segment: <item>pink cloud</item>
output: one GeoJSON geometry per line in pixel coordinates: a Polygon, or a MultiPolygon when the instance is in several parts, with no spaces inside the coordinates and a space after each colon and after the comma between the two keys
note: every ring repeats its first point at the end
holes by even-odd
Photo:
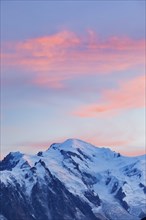
{"type": "Polygon", "coordinates": [[[3,68],[25,70],[27,74],[31,74],[31,71],[35,72],[35,76],[31,83],[41,86],[48,86],[54,88],[62,88],[64,80],[71,79],[80,76],[87,76],[103,74],[110,74],[123,70],[129,70],[139,68],[144,68],[144,64],[145,40],[136,40],[126,37],[111,37],[105,40],[101,40],[96,33],[91,30],[87,32],[86,36],[79,36],[73,32],[67,31],[60,32],[55,34],[37,38],[29,39],[24,41],[16,42],[7,42],[4,46],[4,50],[2,54],[2,62],[3,68]]]}
{"type": "Polygon", "coordinates": [[[118,88],[117,89],[103,90],[101,94],[101,97],[98,104],[94,103],[89,105],[82,106],[74,112],[74,114],[80,117],[96,117],[98,114],[103,113],[108,113],[111,115],[113,111],[115,115],[118,111],[119,111],[127,109],[137,108],[141,108],[145,107],[145,76],[143,75],[141,76],[136,77],[133,79],[125,82],[125,81],[120,83],[118,88]]]}

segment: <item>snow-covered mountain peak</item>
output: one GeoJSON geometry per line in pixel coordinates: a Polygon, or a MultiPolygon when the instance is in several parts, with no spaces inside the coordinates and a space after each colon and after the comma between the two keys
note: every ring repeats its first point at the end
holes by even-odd
{"type": "MultiPolygon", "coordinates": [[[[25,198],[21,205],[23,207],[28,197],[28,202],[33,201],[32,213],[35,217],[33,218],[26,215],[27,213],[20,214],[19,219],[23,219],[33,220],[52,219],[59,220],[57,219],[69,220],[73,219],[80,220],[106,220],[110,219],[115,220],[137,220],[146,215],[145,205],[146,201],[145,170],[146,161],[144,156],[136,157],[126,157],[109,149],[110,148],[96,147],[83,141],[76,139],[69,139],[61,143],[55,143],[51,145],[49,149],[43,152],[39,152],[35,155],[28,155],[17,152],[8,154],[0,164],[1,176],[1,184],[3,191],[3,196],[7,195],[11,199],[7,199],[10,201],[14,194],[16,194],[14,205],[18,197],[17,190],[21,196],[19,199],[25,198]],[[37,213],[37,209],[38,205],[42,209],[41,213],[37,213]],[[62,209],[66,210],[65,216],[60,214],[62,209]],[[42,213],[50,213],[46,216],[40,217],[42,213]],[[62,203],[64,203],[64,207],[68,206],[68,210],[62,207],[62,203]],[[10,193],[13,188],[13,195],[10,193]],[[56,219],[56,212],[59,216],[56,219]],[[56,204],[56,199],[60,198],[56,204]],[[39,194],[38,198],[34,197],[39,194]],[[11,190],[7,189],[11,186],[11,190]],[[49,204],[45,202],[49,200],[49,204]],[[56,211],[56,205],[58,210],[56,211]]],[[[7,209],[4,208],[3,216],[7,216],[7,209]]],[[[9,216],[8,220],[12,220],[9,216]]],[[[28,205],[31,207],[32,203],[28,205]]]]}
{"type": "Polygon", "coordinates": [[[16,166],[19,161],[23,156],[25,154],[23,154],[18,151],[19,152],[11,152],[4,158],[2,162],[0,162],[0,170],[10,170],[14,167],[16,166]]]}
{"type": "Polygon", "coordinates": [[[69,138],[71,139],[68,139],[61,143],[55,143],[50,146],[50,148],[53,147],[57,149],[57,148],[60,149],[69,150],[74,149],[81,148],[86,150],[87,148],[96,147],[88,143],[78,139],[73,138],[69,138]]]}
{"type": "Polygon", "coordinates": [[[119,158],[120,154],[113,151],[108,148],[102,147],[97,147],[91,144],[81,140],[72,138],[74,139],[68,139],[65,141],[61,143],[56,143],[52,144],[48,150],[48,151],[52,148],[56,150],[72,151],[73,152],[80,153],[81,151],[85,153],[85,154],[89,154],[89,156],[96,156],[103,157],[107,159],[110,158],[118,156],[119,158]]]}
{"type": "Polygon", "coordinates": [[[18,151],[16,152],[10,152],[6,157],[7,161],[9,159],[10,160],[14,160],[12,159],[16,160],[19,159],[24,155],[18,151]]]}

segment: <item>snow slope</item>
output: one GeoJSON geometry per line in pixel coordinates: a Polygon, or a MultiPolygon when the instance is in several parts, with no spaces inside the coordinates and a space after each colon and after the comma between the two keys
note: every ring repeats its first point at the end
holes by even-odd
{"type": "Polygon", "coordinates": [[[94,219],[107,220],[138,220],[146,216],[146,188],[145,184],[146,180],[146,155],[135,157],[126,157],[114,152],[107,148],[99,148],[80,140],[74,139],[68,139],[65,142],[51,145],[49,149],[44,152],[40,152],[35,156],[22,154],[18,152],[9,154],[0,164],[1,172],[1,177],[2,201],[4,200],[7,194],[7,199],[11,201],[6,205],[2,206],[1,215],[3,219],[12,220],[22,219],[53,220],[86,219],[90,220],[94,219]],[[14,198],[17,198],[20,205],[21,214],[25,208],[26,212],[22,215],[15,214],[19,211],[16,208],[17,204],[13,207],[14,198]],[[39,201],[39,205],[45,214],[45,218],[42,213],[37,213],[38,204],[35,203],[39,201]],[[34,189],[36,191],[36,185],[38,195],[37,199],[33,202],[34,194],[34,189]],[[60,211],[66,207],[67,203],[71,206],[65,211],[60,211]],[[11,205],[12,209],[10,215],[7,211],[11,205]],[[13,193],[5,193],[10,189],[13,193]],[[55,199],[57,198],[57,204],[56,206],[55,199]],[[32,207],[29,212],[28,207],[32,207]],[[62,202],[65,205],[62,207],[62,202]],[[26,208],[25,202],[28,206],[26,208]],[[16,190],[17,188],[18,196],[16,190]],[[27,212],[27,217],[25,216],[27,212]]]}

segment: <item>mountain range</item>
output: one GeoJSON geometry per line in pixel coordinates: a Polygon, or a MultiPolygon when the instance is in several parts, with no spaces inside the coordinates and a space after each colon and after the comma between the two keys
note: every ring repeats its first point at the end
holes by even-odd
{"type": "Polygon", "coordinates": [[[19,152],[9,153],[0,163],[1,179],[0,186],[1,190],[0,197],[1,206],[0,211],[0,220],[140,220],[146,218],[146,155],[133,157],[124,156],[109,149],[110,148],[96,147],[83,141],[75,139],[69,139],[62,143],[54,143],[45,152],[39,152],[35,155],[24,154],[19,152]]]}

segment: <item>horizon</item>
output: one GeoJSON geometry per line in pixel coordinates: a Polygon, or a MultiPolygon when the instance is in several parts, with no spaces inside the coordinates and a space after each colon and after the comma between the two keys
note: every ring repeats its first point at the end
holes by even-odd
{"type": "Polygon", "coordinates": [[[118,2],[112,1],[108,2],[94,1],[63,1],[59,2],[47,1],[41,2],[29,1],[14,1],[1,1],[1,156],[3,157],[13,151],[19,151],[30,154],[34,154],[37,150],[43,150],[47,143],[61,142],[69,137],[76,137],[96,146],[107,147],[126,156],[141,155],[146,154],[145,143],[145,52],[146,47],[145,24],[145,2],[139,0],[131,2],[122,1],[118,2]]]}
{"type": "Polygon", "coordinates": [[[22,152],[18,150],[19,151],[12,151],[7,154],[8,155],[3,155],[3,157],[0,157],[0,161],[1,161],[11,153],[20,153],[26,155],[31,155],[29,156],[37,155],[37,153],[42,152],[44,152],[50,149],[53,144],[63,144],[68,141],[70,140],[73,141],[77,141],[81,142],[86,143],[96,148],[99,148],[108,149],[116,153],[120,153],[121,156],[128,157],[137,157],[146,156],[146,153],[138,155],[135,154],[131,155],[127,155],[123,153],[117,151],[107,146],[97,146],[93,144],[80,139],[74,138],[69,138],[67,139],[62,142],[50,143],[48,141],[48,145],[44,146],[42,146],[35,148],[36,149],[32,152],[27,153],[27,151],[25,152],[22,151],[22,152]],[[40,147],[40,151],[39,149],[40,147]]]}

